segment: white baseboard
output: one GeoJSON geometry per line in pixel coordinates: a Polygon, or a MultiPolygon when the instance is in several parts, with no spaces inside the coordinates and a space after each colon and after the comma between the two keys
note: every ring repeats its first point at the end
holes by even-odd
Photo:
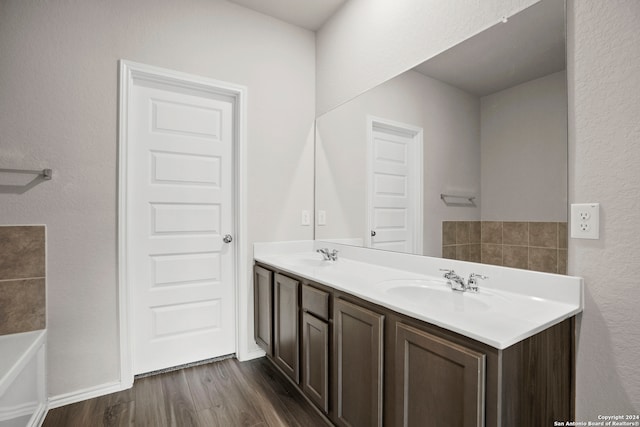
{"type": "Polygon", "coordinates": [[[127,389],[129,387],[122,387],[121,381],[116,381],[114,382],[108,383],[71,392],[55,396],[49,397],[49,409],[52,409],[71,404],[120,391],[127,389]]]}
{"type": "MultiPolygon", "coordinates": [[[[117,381],[112,382],[71,392],[50,397],[48,400],[48,409],[52,409],[79,402],[117,392],[130,388],[133,384],[128,384],[117,381]]],[[[239,361],[247,361],[262,357],[266,354],[263,350],[258,348],[244,354],[244,357],[239,361]]]]}
{"type": "Polygon", "coordinates": [[[30,421],[27,427],[41,427],[44,422],[45,419],[48,412],[48,408],[46,404],[41,404],[36,411],[30,420],[30,421]]]}
{"type": "Polygon", "coordinates": [[[242,357],[241,358],[238,354],[237,357],[238,361],[242,362],[251,360],[259,358],[265,356],[265,351],[259,348],[255,349],[253,349],[248,351],[242,355],[242,357]]]}

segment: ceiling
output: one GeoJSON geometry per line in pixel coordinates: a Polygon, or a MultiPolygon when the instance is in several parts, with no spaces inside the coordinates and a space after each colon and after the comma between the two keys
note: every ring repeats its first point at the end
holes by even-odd
{"type": "Polygon", "coordinates": [[[414,68],[414,70],[478,96],[484,96],[565,69],[565,47],[564,2],[556,0],[544,0],[509,18],[506,23],[500,23],[461,43],[414,68]]]}
{"type": "Polygon", "coordinates": [[[318,30],[347,0],[228,0],[231,2],[265,14],[300,27],[313,31],[318,30]]]}
{"type": "MultiPolygon", "coordinates": [[[[565,52],[564,1],[554,0],[543,0],[509,18],[507,22],[498,24],[432,58],[417,66],[414,70],[478,96],[483,96],[565,69],[565,52]]],[[[312,31],[317,31],[348,0],[227,0],[229,1],[275,18],[312,31]]]]}

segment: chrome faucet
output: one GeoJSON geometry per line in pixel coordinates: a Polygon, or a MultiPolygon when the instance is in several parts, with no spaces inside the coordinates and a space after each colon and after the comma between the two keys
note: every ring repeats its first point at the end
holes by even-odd
{"type": "Polygon", "coordinates": [[[455,273],[455,271],[451,269],[439,269],[445,272],[444,276],[448,281],[448,283],[454,291],[459,291],[463,292],[467,291],[474,292],[478,292],[479,289],[477,279],[486,279],[489,277],[474,273],[471,273],[466,284],[464,278],[455,273]]]}
{"type": "Polygon", "coordinates": [[[471,273],[468,280],[467,286],[467,290],[469,290],[473,292],[478,292],[478,288],[477,279],[481,279],[483,280],[489,278],[486,276],[474,273],[471,273]]]}
{"type": "Polygon", "coordinates": [[[321,249],[317,249],[316,253],[317,252],[322,254],[324,260],[327,261],[336,261],[338,258],[338,250],[334,249],[330,252],[328,248],[323,248],[321,249]]]}
{"type": "Polygon", "coordinates": [[[457,274],[456,274],[454,270],[450,269],[439,269],[445,272],[444,276],[448,281],[448,283],[454,291],[466,291],[466,285],[463,278],[457,274]]]}

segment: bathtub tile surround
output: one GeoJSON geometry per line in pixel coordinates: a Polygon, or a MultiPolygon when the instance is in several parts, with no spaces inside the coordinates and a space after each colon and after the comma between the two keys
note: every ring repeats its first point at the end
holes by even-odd
{"type": "Polygon", "coordinates": [[[481,221],[481,238],[480,242],[484,244],[503,244],[502,222],[488,221],[481,221]]]}
{"type": "Polygon", "coordinates": [[[566,222],[525,222],[491,221],[442,221],[442,258],[482,263],[550,273],[566,274],[567,258],[567,245],[568,239],[566,222]]]}
{"type": "Polygon", "coordinates": [[[456,244],[456,229],[457,223],[452,221],[444,221],[442,225],[442,242],[443,246],[448,246],[456,244]]]}
{"type": "Polygon", "coordinates": [[[529,236],[528,237],[529,230],[528,223],[524,222],[504,222],[502,228],[503,243],[506,245],[528,246],[529,236]]]}
{"type": "Polygon", "coordinates": [[[533,247],[556,248],[558,247],[558,223],[550,222],[529,222],[529,246],[533,247]]]}
{"type": "Polygon", "coordinates": [[[4,281],[0,282],[0,335],[24,332],[33,331],[45,328],[45,278],[38,278],[36,279],[25,279],[4,281]]]}
{"type": "Polygon", "coordinates": [[[508,267],[519,268],[524,269],[528,269],[528,246],[520,246],[504,245],[502,253],[502,265],[508,267]]]}
{"type": "Polygon", "coordinates": [[[0,226],[0,275],[0,280],[45,277],[45,230],[44,226],[0,226]]]}
{"type": "Polygon", "coordinates": [[[45,255],[45,226],[0,226],[0,335],[32,331],[44,329],[46,325],[45,255]]]}

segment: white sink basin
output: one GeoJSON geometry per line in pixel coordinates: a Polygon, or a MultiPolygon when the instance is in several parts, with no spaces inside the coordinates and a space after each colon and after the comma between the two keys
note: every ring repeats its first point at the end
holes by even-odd
{"type": "Polygon", "coordinates": [[[400,280],[388,280],[379,283],[380,289],[390,297],[405,300],[410,303],[430,308],[429,309],[441,311],[442,310],[460,312],[481,312],[490,310],[495,300],[494,295],[481,292],[477,293],[453,291],[445,282],[436,280],[412,279],[404,279],[400,280]]]}

